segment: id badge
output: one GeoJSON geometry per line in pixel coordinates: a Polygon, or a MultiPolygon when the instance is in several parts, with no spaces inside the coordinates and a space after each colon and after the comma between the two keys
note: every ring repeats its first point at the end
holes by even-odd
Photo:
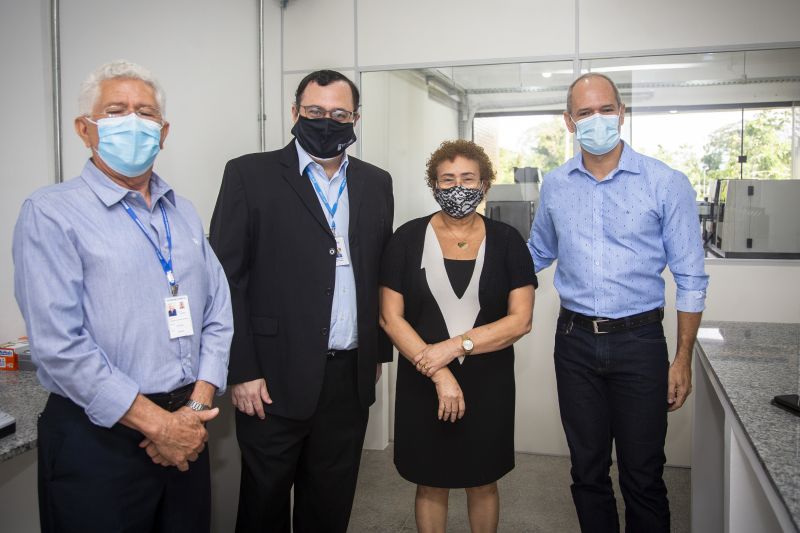
{"type": "Polygon", "coordinates": [[[178,296],[165,298],[165,309],[170,339],[193,335],[193,328],[189,303],[187,295],[178,296]]]}
{"type": "Polygon", "coordinates": [[[345,243],[343,236],[335,236],[337,252],[336,259],[336,266],[346,266],[350,264],[345,243]]]}

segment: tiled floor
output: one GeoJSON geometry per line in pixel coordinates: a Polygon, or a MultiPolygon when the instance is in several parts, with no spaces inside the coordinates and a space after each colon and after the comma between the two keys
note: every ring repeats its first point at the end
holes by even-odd
{"type": "MultiPolygon", "coordinates": [[[[571,500],[568,458],[518,453],[516,459],[516,468],[499,482],[501,509],[499,531],[507,533],[569,533],[578,531],[577,517],[571,500]]],[[[413,509],[415,486],[401,478],[393,467],[391,446],[383,451],[367,450],[363,452],[359,482],[349,529],[350,533],[393,533],[416,531],[413,509]]],[[[689,532],[690,469],[669,467],[665,470],[665,480],[668,489],[672,516],[672,532],[689,532]]],[[[447,531],[453,533],[469,533],[464,490],[452,490],[447,531]]],[[[624,532],[624,506],[618,489],[615,484],[622,530],[624,532]]],[[[616,481],[616,470],[614,466],[611,477],[616,481]]]]}

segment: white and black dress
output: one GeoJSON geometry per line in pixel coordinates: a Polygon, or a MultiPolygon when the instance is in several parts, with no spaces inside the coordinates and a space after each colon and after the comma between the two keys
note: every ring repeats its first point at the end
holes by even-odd
{"type": "MultiPolygon", "coordinates": [[[[432,379],[420,374],[405,357],[399,357],[395,409],[395,464],[401,476],[413,483],[436,487],[457,488],[479,486],[495,481],[514,468],[514,423],[515,391],[513,346],[495,352],[454,359],[449,367],[462,389],[466,406],[466,416],[454,423],[441,421],[437,419],[438,399],[432,379]]],[[[384,254],[381,284],[404,295],[404,317],[426,343],[432,344],[507,316],[508,293],[516,288],[537,284],[532,261],[524,241],[516,230],[506,224],[484,218],[486,235],[475,260],[445,260],[428,216],[408,222],[397,229],[384,254]]]]}

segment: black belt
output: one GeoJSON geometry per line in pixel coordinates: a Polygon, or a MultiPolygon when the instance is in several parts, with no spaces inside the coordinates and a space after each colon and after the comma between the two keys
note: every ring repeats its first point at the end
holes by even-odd
{"type": "Polygon", "coordinates": [[[337,360],[342,359],[353,356],[357,354],[357,348],[347,350],[326,350],[326,356],[327,360],[337,360]]]}
{"type": "Polygon", "coordinates": [[[596,334],[603,334],[620,332],[657,322],[661,322],[664,316],[664,312],[663,308],[657,308],[653,310],[616,319],[612,319],[603,317],[592,317],[580,314],[561,307],[559,316],[568,318],[573,325],[596,334]]]}
{"type": "Polygon", "coordinates": [[[195,383],[193,383],[165,393],[144,394],[147,398],[160,407],[170,412],[174,412],[184,405],[189,398],[194,388],[195,383]]]}

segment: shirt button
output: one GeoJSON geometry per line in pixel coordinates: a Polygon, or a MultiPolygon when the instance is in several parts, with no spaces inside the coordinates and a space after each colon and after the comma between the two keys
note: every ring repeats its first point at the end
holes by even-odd
{"type": "Polygon", "coordinates": [[[600,265],[599,261],[595,261],[595,265],[598,266],[600,265]]]}
{"type": "Polygon", "coordinates": [[[327,295],[332,295],[333,293],[333,289],[329,287],[327,287],[325,293],[327,295]]]}
{"type": "Polygon", "coordinates": [[[323,327],[320,331],[323,336],[327,336],[329,331],[330,330],[326,327],[323,327]]]}
{"type": "Polygon", "coordinates": [[[334,248],[330,248],[329,251],[329,255],[335,255],[336,253],[336,249],[334,248]]]}

